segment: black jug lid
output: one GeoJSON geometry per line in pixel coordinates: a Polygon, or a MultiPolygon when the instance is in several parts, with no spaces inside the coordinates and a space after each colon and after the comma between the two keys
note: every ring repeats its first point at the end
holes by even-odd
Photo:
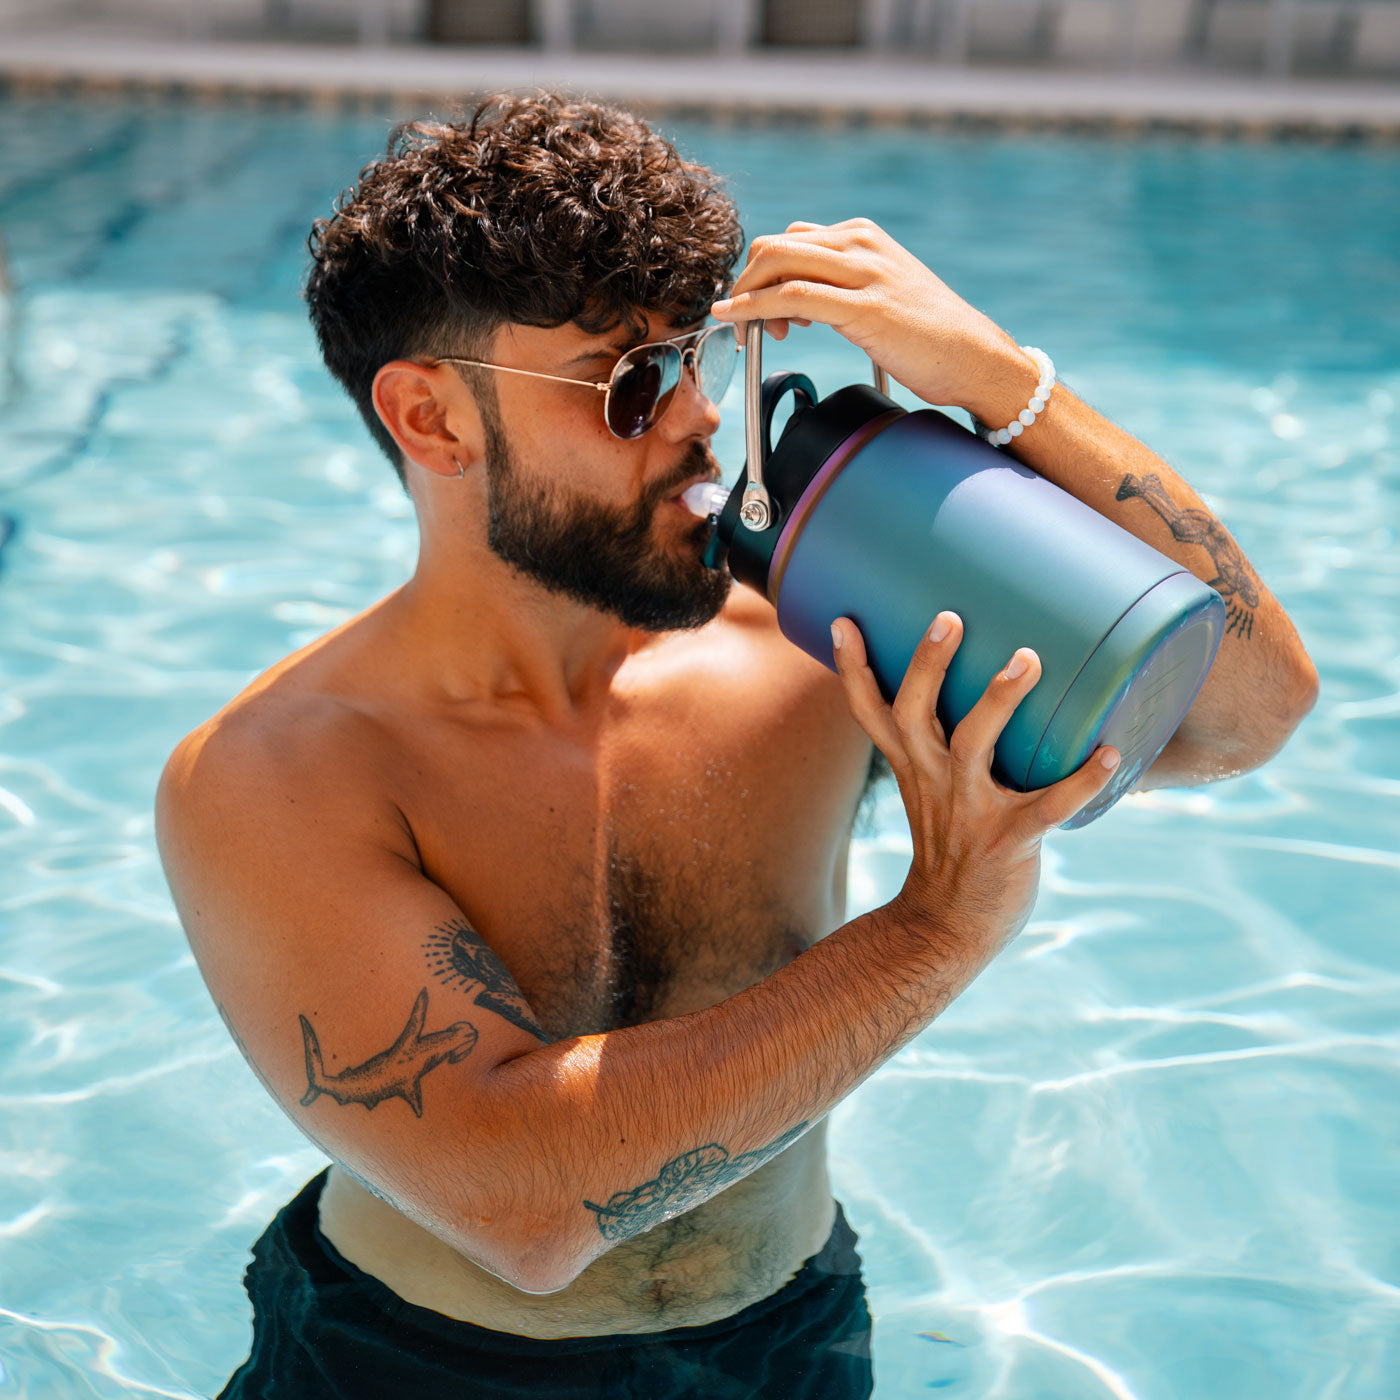
{"type": "Polygon", "coordinates": [[[785,521],[818,471],[851,435],[876,418],[899,409],[899,405],[870,385],[848,385],[814,404],[794,410],[764,466],[763,476],[774,510],[768,526],[756,532],[742,525],[739,515],[747,473],[742,470],[721,514],[704,559],[707,566],[717,569],[727,564],[733,577],[766,594],[768,569],[785,521]]]}

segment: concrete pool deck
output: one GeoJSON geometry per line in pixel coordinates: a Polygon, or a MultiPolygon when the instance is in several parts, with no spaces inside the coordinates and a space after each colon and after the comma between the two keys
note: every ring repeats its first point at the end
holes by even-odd
{"type": "Polygon", "coordinates": [[[110,28],[69,26],[7,33],[0,48],[0,85],[12,92],[151,93],[211,100],[251,98],[353,106],[369,103],[412,109],[507,88],[561,88],[627,102],[648,111],[747,123],[836,125],[871,124],[983,129],[1088,131],[1130,136],[1159,133],[1253,139],[1400,142],[1400,83],[1290,79],[1190,70],[1118,72],[1032,68],[952,67],[872,53],[632,54],[406,45],[371,47],[141,37],[110,28]]]}

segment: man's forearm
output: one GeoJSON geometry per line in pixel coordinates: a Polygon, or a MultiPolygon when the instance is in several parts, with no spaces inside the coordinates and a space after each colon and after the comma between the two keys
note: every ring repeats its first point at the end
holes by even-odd
{"type": "MultiPolygon", "coordinates": [[[[1178,750],[1193,749],[1202,768],[1210,751],[1219,755],[1218,770],[1252,766],[1275,752],[1316,699],[1317,674],[1288,616],[1259,577],[1232,536],[1185,481],[1144,444],[1097,413],[1060,382],[1036,422],[1007,448],[1020,461],[1186,568],[1221,593],[1227,608],[1227,631],[1219,655],[1176,740],[1178,750]]],[[[1013,345],[988,380],[986,399],[966,407],[984,422],[998,426],[1011,420],[1028,401],[1037,379],[1036,366],[1013,345]]]]}
{"type": "MultiPolygon", "coordinates": [[[[1034,425],[1012,441],[1017,458],[1221,591],[1230,612],[1230,633],[1191,711],[1152,772],[1159,778],[1198,781],[1259,763],[1281,744],[1316,698],[1316,673],[1290,622],[1221,523],[1165,463],[1058,384],[1034,425]]],[[[926,403],[959,405],[993,428],[1007,425],[1028,407],[1040,370],[1005,331],[950,290],[932,271],[867,218],[829,225],[795,222],[780,236],[760,236],[751,243],[746,266],[728,295],[711,307],[716,318],[737,323],[774,318],[784,326],[795,318],[832,325],[926,403]]]]}
{"type": "Polygon", "coordinates": [[[491,1136],[482,1153],[500,1153],[503,1171],[529,1173],[536,1188],[547,1178],[552,1204],[540,1221],[538,1191],[533,1193],[538,1241],[511,1239],[524,1287],[557,1289],[616,1242],[691,1208],[759,1166],[820,1118],[955,998],[994,954],[1001,938],[927,929],[891,905],[849,923],[761,982],[703,1012],[546,1046],[499,1065],[489,1080],[491,1136]]]}
{"type": "MultiPolygon", "coordinates": [[[[1038,886],[1042,838],[1102,794],[1121,755],[1106,745],[1066,778],[1032,794],[1015,792],[991,778],[996,739],[1041,677],[1039,657],[1021,647],[988,683],[973,710],[947,735],[935,719],[938,694],[963,637],[960,617],[943,611],[917,645],[892,704],[880,692],[858,627],[846,616],[832,623],[833,657],[852,717],[891,763],[909,822],[912,852],[905,884],[891,903],[844,926],[762,981],[703,1011],[665,1021],[541,1046],[514,1015],[481,1031],[467,1022],[422,1036],[426,992],[394,1047],[328,1078],[303,1015],[311,1103],[350,1078],[374,1090],[344,1097],[369,1107],[402,1088],[402,1066],[461,1064],[458,1076],[443,1074],[431,1124],[416,1111],[414,1124],[350,1127],[329,1145],[405,1213],[477,1263],[525,1291],[556,1292],[615,1243],[699,1204],[781,1150],[949,1004],[1030,916],[1038,886]]],[[[512,1003],[497,987],[490,1000],[512,1003]]]]}

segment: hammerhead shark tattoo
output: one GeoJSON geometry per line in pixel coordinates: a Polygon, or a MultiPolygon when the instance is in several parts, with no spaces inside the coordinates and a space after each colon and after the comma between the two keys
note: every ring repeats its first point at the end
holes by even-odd
{"type": "Polygon", "coordinates": [[[423,1034],[429,993],[425,987],[416,999],[410,1018],[394,1044],[366,1061],[333,1075],[325,1072],[320,1045],[312,1026],[304,1014],[299,1017],[303,1034],[309,1088],[300,1103],[308,1106],[324,1093],[332,1096],[342,1107],[357,1102],[371,1110],[384,1100],[397,1096],[405,1100],[418,1118],[422,1116],[421,1081],[424,1075],[442,1063],[458,1063],[473,1051],[479,1034],[473,1025],[460,1021],[443,1030],[423,1034]]]}

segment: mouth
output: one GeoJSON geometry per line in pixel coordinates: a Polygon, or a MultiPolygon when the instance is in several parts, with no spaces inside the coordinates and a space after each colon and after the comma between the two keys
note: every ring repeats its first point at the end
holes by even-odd
{"type": "Polygon", "coordinates": [[[670,502],[679,503],[687,490],[697,485],[717,482],[721,479],[717,470],[711,470],[691,475],[679,484],[672,492],[668,493],[665,499],[670,502]]]}
{"type": "Polygon", "coordinates": [[[687,510],[683,499],[684,493],[699,484],[721,481],[723,477],[723,471],[719,462],[706,447],[695,445],[675,464],[675,475],[667,481],[653,485],[649,493],[654,509],[664,504],[687,510]]]}

